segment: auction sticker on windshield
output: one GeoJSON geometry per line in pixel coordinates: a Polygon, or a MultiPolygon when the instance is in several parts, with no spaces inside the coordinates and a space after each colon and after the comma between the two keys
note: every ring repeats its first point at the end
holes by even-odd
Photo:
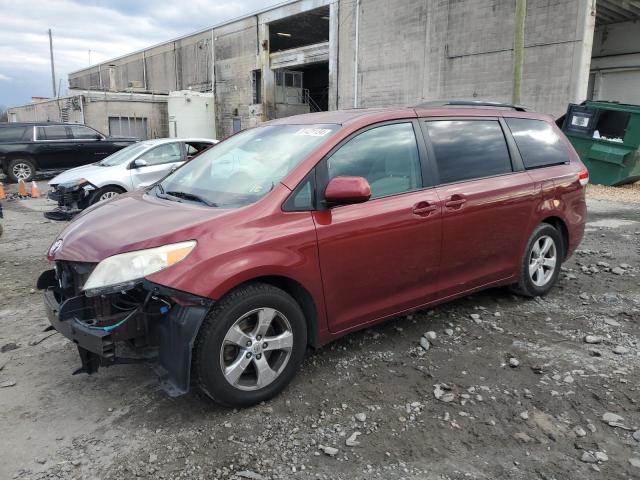
{"type": "Polygon", "coordinates": [[[299,130],[293,135],[300,136],[313,136],[317,137],[324,136],[331,132],[331,130],[330,129],[308,128],[304,128],[299,130]]]}

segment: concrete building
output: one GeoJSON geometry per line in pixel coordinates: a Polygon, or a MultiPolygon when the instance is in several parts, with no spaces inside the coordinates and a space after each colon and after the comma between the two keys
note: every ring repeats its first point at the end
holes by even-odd
{"type": "Polygon", "coordinates": [[[48,121],[85,124],[90,126],[104,134],[132,136],[143,139],[168,137],[167,95],[157,95],[86,90],[82,92],[71,90],[70,95],[54,99],[40,99],[27,105],[8,108],[8,122],[48,121]]]}
{"type": "MultiPolygon", "coordinates": [[[[191,90],[214,93],[215,136],[220,138],[268,119],[310,111],[343,108],[414,105],[422,101],[447,98],[484,99],[510,102],[512,91],[515,0],[291,0],[274,7],[69,74],[70,87],[84,91],[142,92],[165,95],[172,91],[191,90]]],[[[557,116],[565,112],[568,102],[579,102],[589,97],[640,103],[640,8],[635,0],[527,0],[522,95],[522,103],[557,116]]]]}

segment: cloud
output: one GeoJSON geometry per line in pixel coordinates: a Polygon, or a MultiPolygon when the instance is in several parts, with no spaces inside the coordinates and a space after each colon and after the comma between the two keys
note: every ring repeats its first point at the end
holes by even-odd
{"type": "Polygon", "coordinates": [[[17,105],[29,103],[31,96],[52,95],[52,84],[49,57],[48,29],[52,28],[53,36],[56,82],[61,80],[63,94],[66,90],[68,72],[76,70],[199,30],[277,3],[282,0],[192,0],[180,2],[172,0],[49,0],[45,2],[36,0],[0,0],[0,79],[3,83],[0,93],[0,104],[17,105]]]}

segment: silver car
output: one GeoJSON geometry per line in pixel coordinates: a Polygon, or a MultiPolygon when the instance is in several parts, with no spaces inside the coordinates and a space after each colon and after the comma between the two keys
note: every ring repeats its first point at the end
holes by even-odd
{"type": "Polygon", "coordinates": [[[99,201],[105,200],[122,193],[146,187],[153,184],[197,154],[218,142],[212,139],[186,139],[168,138],[143,141],[129,146],[96,163],[71,169],[58,175],[48,182],[50,187],[48,197],[58,202],[60,208],[71,213],[81,210],[99,201]]]}

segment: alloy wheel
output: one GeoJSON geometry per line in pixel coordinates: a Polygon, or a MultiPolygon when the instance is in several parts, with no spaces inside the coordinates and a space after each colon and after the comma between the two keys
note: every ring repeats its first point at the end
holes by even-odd
{"type": "Polygon", "coordinates": [[[16,179],[21,180],[26,180],[31,177],[32,173],[32,169],[30,165],[25,163],[15,163],[12,168],[12,172],[16,179]]]}
{"type": "Polygon", "coordinates": [[[275,309],[266,307],[253,310],[241,316],[228,330],[223,340],[220,352],[220,363],[224,377],[232,386],[241,390],[252,391],[262,389],[276,380],[283,371],[290,359],[293,347],[293,333],[289,321],[282,313],[275,309]]]}
{"type": "Polygon", "coordinates": [[[113,191],[109,191],[104,193],[97,199],[100,201],[106,200],[114,197],[118,195],[118,193],[113,191]]]}
{"type": "Polygon", "coordinates": [[[543,287],[549,282],[555,272],[557,261],[557,251],[555,242],[549,235],[543,235],[534,242],[530,255],[528,272],[532,283],[538,287],[543,287]]]}

